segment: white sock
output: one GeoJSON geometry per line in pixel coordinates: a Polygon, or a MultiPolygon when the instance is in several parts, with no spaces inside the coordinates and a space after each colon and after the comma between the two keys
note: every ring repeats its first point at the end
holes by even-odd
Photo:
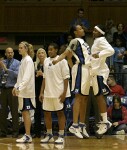
{"type": "Polygon", "coordinates": [[[107,112],[103,113],[100,114],[102,118],[102,122],[107,123],[108,122],[107,117],[107,112]]]}
{"type": "Polygon", "coordinates": [[[64,130],[59,130],[59,135],[64,135],[64,130]]]}
{"type": "Polygon", "coordinates": [[[86,124],[82,122],[79,122],[79,126],[84,127],[85,126],[86,128],[86,124]]]}
{"type": "Polygon", "coordinates": [[[74,126],[78,127],[78,123],[73,123],[72,126],[74,126]]]}
{"type": "Polygon", "coordinates": [[[47,132],[48,134],[52,134],[52,129],[47,129],[47,132]]]}

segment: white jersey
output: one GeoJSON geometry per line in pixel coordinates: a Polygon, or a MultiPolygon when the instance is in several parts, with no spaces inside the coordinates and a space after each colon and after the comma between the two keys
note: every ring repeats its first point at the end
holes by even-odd
{"type": "Polygon", "coordinates": [[[81,63],[81,64],[89,66],[90,64],[90,50],[89,46],[83,39],[79,38],[74,38],[76,39],[72,39],[67,48],[70,52],[71,51],[76,60],[76,63],[81,63]]]}
{"type": "Polygon", "coordinates": [[[98,54],[99,56],[99,58],[96,58],[96,59],[92,57],[91,59],[92,73],[95,75],[103,76],[104,80],[105,84],[106,83],[109,73],[109,69],[106,63],[106,58],[113,55],[114,54],[114,50],[110,44],[109,44],[105,38],[106,37],[100,37],[95,39],[93,44],[91,48],[91,54],[98,54]]]}
{"type": "MultiPolygon", "coordinates": [[[[52,63],[53,60],[58,58],[59,56],[54,57],[56,58],[51,58],[49,57],[45,59],[44,64],[44,75],[43,77],[45,78],[45,82],[44,97],[47,98],[59,98],[59,96],[63,93],[64,89],[64,81],[65,79],[69,79],[70,77],[69,68],[66,60],[65,59],[61,61],[54,65],[52,63]]],[[[67,90],[66,97],[70,97],[70,90],[69,85],[68,83],[68,88],[67,90]]]]}
{"type": "Polygon", "coordinates": [[[18,79],[17,77],[17,82],[14,87],[19,89],[19,93],[18,97],[25,98],[35,98],[35,77],[34,68],[34,64],[32,58],[28,55],[26,56],[21,60],[21,64],[19,68],[18,79]]]}

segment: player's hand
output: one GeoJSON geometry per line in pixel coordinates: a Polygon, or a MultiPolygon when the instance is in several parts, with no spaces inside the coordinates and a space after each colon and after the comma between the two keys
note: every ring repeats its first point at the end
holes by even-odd
{"type": "Polygon", "coordinates": [[[44,96],[45,95],[41,94],[39,96],[39,101],[42,102],[43,102],[44,96]]]}
{"type": "Polygon", "coordinates": [[[12,93],[13,96],[18,96],[19,95],[19,91],[15,88],[13,88],[12,93]]]}
{"type": "Polygon", "coordinates": [[[52,63],[54,65],[58,63],[58,61],[57,60],[53,60],[52,63]]]}
{"type": "Polygon", "coordinates": [[[114,122],[113,125],[113,126],[117,127],[115,126],[118,126],[118,122],[114,122]]]}
{"type": "Polygon", "coordinates": [[[39,71],[36,71],[36,77],[43,76],[43,72],[41,70],[37,70],[39,71]]]}
{"type": "Polygon", "coordinates": [[[92,57],[97,58],[99,58],[99,54],[93,54],[92,57]]]}
{"type": "Polygon", "coordinates": [[[63,103],[65,100],[66,94],[62,93],[64,94],[61,94],[59,98],[61,103],[63,103]]]}

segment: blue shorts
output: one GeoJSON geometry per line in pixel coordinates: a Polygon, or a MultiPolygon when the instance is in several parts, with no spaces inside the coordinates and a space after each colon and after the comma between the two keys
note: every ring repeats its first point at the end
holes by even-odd
{"type": "Polygon", "coordinates": [[[35,105],[32,103],[33,99],[31,98],[18,98],[19,104],[19,110],[23,111],[26,110],[30,110],[35,109],[35,105]]]}

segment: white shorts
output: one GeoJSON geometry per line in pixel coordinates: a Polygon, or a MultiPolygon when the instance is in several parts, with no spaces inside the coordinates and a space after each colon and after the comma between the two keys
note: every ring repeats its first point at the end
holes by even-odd
{"type": "Polygon", "coordinates": [[[30,110],[35,108],[36,106],[35,102],[35,98],[26,98],[18,97],[18,103],[19,105],[18,106],[19,110],[23,111],[24,110],[30,110]]]}
{"type": "Polygon", "coordinates": [[[72,69],[72,92],[75,94],[80,93],[78,94],[89,95],[90,85],[90,79],[91,81],[90,76],[90,72],[88,67],[84,65],[75,64],[72,69]]]}
{"type": "Polygon", "coordinates": [[[105,84],[103,76],[96,76],[92,77],[92,84],[94,95],[108,95],[110,92],[110,90],[107,84],[105,84]]]}
{"type": "Polygon", "coordinates": [[[77,93],[84,95],[89,95],[90,86],[94,87],[93,88],[94,95],[98,95],[102,94],[105,95],[109,93],[109,89],[107,85],[108,84],[105,84],[103,76],[92,76],[90,73],[90,68],[88,66],[77,64],[75,64],[72,69],[72,92],[75,94],[79,94],[77,93]]]}
{"type": "Polygon", "coordinates": [[[65,104],[61,103],[59,98],[44,98],[43,101],[43,106],[42,104],[43,108],[42,106],[43,110],[50,111],[58,111],[63,109],[64,105],[65,104]]]}

